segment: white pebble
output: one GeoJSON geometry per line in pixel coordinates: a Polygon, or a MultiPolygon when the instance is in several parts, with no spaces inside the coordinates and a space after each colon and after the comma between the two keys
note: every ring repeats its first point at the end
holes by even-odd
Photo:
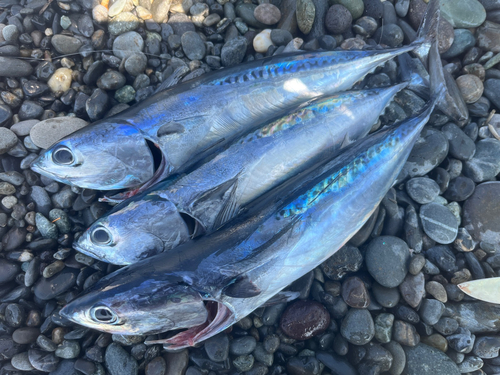
{"type": "Polygon", "coordinates": [[[266,53],[269,47],[273,44],[270,37],[271,31],[271,29],[266,29],[261,32],[254,37],[253,42],[253,46],[256,52],[261,53],[266,53]]]}
{"type": "Polygon", "coordinates": [[[68,90],[71,86],[72,78],[72,70],[68,68],[60,68],[56,70],[47,83],[49,87],[54,94],[59,95],[63,93],[68,90]]]}

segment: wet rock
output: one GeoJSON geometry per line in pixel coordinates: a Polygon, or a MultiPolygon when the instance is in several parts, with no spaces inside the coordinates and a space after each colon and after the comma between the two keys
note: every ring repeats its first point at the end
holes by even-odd
{"type": "Polygon", "coordinates": [[[58,53],[65,55],[68,54],[72,54],[78,51],[82,45],[82,43],[79,39],[66,35],[58,34],[51,37],[51,43],[58,53]]]}
{"type": "Polygon", "coordinates": [[[425,294],[425,282],[423,273],[420,273],[416,275],[407,274],[404,280],[399,287],[401,294],[403,298],[411,307],[416,308],[419,304],[425,294]]]}
{"type": "Polygon", "coordinates": [[[0,57],[0,76],[7,77],[25,77],[30,75],[34,71],[30,64],[26,61],[12,58],[8,57],[0,57]]]}
{"type": "Polygon", "coordinates": [[[280,326],[286,335],[297,340],[304,340],[315,336],[325,331],[330,323],[330,315],[323,305],[322,305],[314,301],[303,300],[305,301],[296,301],[287,308],[281,317],[280,326]]]}
{"type": "Polygon", "coordinates": [[[390,288],[398,286],[403,280],[407,273],[410,256],[409,249],[406,243],[397,237],[387,236],[381,236],[371,241],[366,252],[366,264],[369,272],[376,281],[383,286],[390,288]]]}
{"type": "Polygon", "coordinates": [[[329,278],[333,280],[339,280],[343,278],[348,272],[356,272],[362,266],[363,258],[358,248],[349,245],[345,245],[340,249],[332,256],[323,263],[321,264],[321,268],[324,274],[329,278]]]}
{"type": "Polygon", "coordinates": [[[500,338],[493,336],[481,336],[483,337],[478,337],[475,341],[472,352],[477,356],[485,359],[494,358],[498,357],[500,348],[500,338]]]}
{"type": "Polygon", "coordinates": [[[463,224],[472,237],[476,241],[483,241],[487,243],[496,244],[500,242],[500,221],[497,214],[500,207],[499,192],[500,194],[500,182],[487,182],[477,186],[473,194],[463,205],[463,224]]]}
{"type": "Polygon", "coordinates": [[[124,86],[126,82],[125,76],[119,72],[111,70],[104,73],[97,81],[97,86],[104,90],[116,90],[124,86]]]}
{"type": "MultiPolygon", "coordinates": [[[[229,349],[231,354],[237,356],[243,356],[252,353],[256,346],[257,341],[254,337],[250,336],[243,336],[245,337],[236,338],[231,341],[229,349]]],[[[279,338],[278,341],[279,344],[279,338]]]]}
{"type": "Polygon", "coordinates": [[[403,347],[406,355],[406,359],[405,374],[412,375],[430,375],[438,373],[441,374],[457,375],[461,373],[455,363],[447,356],[439,350],[424,344],[420,344],[414,347],[403,347]]]}
{"type": "Polygon", "coordinates": [[[416,177],[409,180],[406,184],[406,189],[411,198],[417,202],[421,204],[425,204],[433,202],[439,194],[440,190],[438,184],[433,180],[429,178],[423,177],[416,177]]]}
{"type": "Polygon", "coordinates": [[[383,313],[376,316],[375,321],[375,337],[379,342],[384,343],[388,343],[391,341],[392,333],[392,329],[394,321],[394,315],[387,313],[383,313]]]}
{"type": "Polygon", "coordinates": [[[393,337],[392,335],[393,340],[405,347],[412,347],[418,345],[420,338],[415,328],[412,324],[399,320],[395,320],[393,327],[393,337]]]}
{"type": "Polygon", "coordinates": [[[16,369],[23,371],[31,371],[35,370],[34,368],[29,361],[28,354],[28,352],[23,352],[14,355],[11,360],[11,365],[16,369]]]}
{"type": "Polygon", "coordinates": [[[404,39],[404,35],[402,29],[398,25],[394,24],[387,24],[379,28],[374,35],[375,40],[380,41],[380,43],[384,44],[390,47],[396,47],[402,44],[404,39]]]}
{"type": "Polygon", "coordinates": [[[36,284],[33,289],[36,297],[42,300],[49,300],[65,292],[75,285],[77,276],[78,274],[78,270],[67,267],[54,276],[48,279],[44,278],[40,279],[36,284]]]}
{"type": "Polygon", "coordinates": [[[459,202],[464,201],[470,197],[473,193],[475,189],[475,183],[469,178],[462,176],[460,176],[452,180],[451,180],[447,189],[443,195],[447,200],[459,202]]]}
{"type": "Polygon", "coordinates": [[[30,349],[28,352],[28,358],[31,365],[36,369],[40,371],[47,372],[51,372],[56,370],[59,363],[59,359],[52,353],[36,349],[30,349]]]}
{"type": "Polygon", "coordinates": [[[424,232],[432,239],[441,244],[448,244],[453,242],[457,236],[459,223],[456,218],[448,208],[436,203],[431,203],[420,207],[420,215],[424,232]]]}
{"type": "Polygon", "coordinates": [[[366,308],[370,303],[370,298],[367,290],[364,283],[360,278],[356,277],[349,277],[343,282],[341,291],[342,297],[347,304],[348,305],[355,308],[366,308]]]}
{"type": "Polygon", "coordinates": [[[111,343],[106,349],[105,358],[105,363],[106,367],[111,375],[125,375],[123,374],[138,375],[138,366],[136,360],[131,357],[122,347],[115,343],[111,343]]]}
{"type": "Polygon", "coordinates": [[[359,309],[352,308],[348,312],[342,322],[341,329],[341,333],[344,338],[352,344],[357,345],[363,345],[371,341],[375,334],[375,325],[370,313],[365,309],[359,309]]]}
{"type": "Polygon", "coordinates": [[[332,375],[356,375],[357,373],[356,369],[343,357],[332,353],[322,352],[318,352],[315,357],[328,368],[332,373],[332,375]]]}

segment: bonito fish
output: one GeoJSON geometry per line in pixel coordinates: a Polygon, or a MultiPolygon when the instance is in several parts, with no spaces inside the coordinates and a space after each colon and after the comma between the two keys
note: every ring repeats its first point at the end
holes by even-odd
{"type": "Polygon", "coordinates": [[[307,183],[280,202],[260,202],[260,210],[210,235],[184,244],[174,249],[123,268],[105,277],[86,294],[64,307],[60,313],[76,323],[110,333],[125,334],[153,334],[185,328],[186,330],[170,338],[149,342],[164,344],[165,348],[176,349],[194,345],[222,331],[274,297],[288,285],[329,258],[357,232],[370,216],[392,185],[402,168],[423,127],[427,123],[437,99],[443,92],[443,78],[436,43],[430,53],[430,70],[440,73],[431,77],[432,98],[421,114],[372,134],[350,146],[339,156],[317,171],[317,177],[301,179],[307,183]]]}
{"type": "Polygon", "coordinates": [[[362,51],[332,51],[291,54],[272,57],[213,72],[156,94],[137,105],[116,115],[87,126],[53,145],[31,164],[34,171],[61,182],[85,188],[105,190],[146,187],[175,173],[183,172],[196,163],[217,152],[237,138],[251,131],[269,119],[282,116],[306,101],[348,90],[370,72],[394,57],[406,52],[425,50],[430,45],[432,26],[437,6],[432,6],[424,20],[421,35],[426,35],[415,44],[394,49],[362,51]]]}
{"type": "Polygon", "coordinates": [[[97,220],[79,239],[73,246],[79,251],[101,260],[116,264],[130,264],[163,251],[167,251],[201,233],[210,233],[233,218],[248,204],[288,179],[324,160],[330,160],[346,145],[367,135],[395,94],[405,87],[404,83],[392,87],[350,92],[319,100],[308,106],[271,123],[241,139],[215,158],[186,176],[174,182],[168,180],[155,186],[154,190],[136,196],[116,207],[112,212],[97,220]]]}

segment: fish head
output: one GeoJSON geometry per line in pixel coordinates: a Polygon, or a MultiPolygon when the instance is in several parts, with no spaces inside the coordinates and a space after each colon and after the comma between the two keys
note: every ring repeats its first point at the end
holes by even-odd
{"type": "Polygon", "coordinates": [[[131,280],[126,281],[122,284],[113,282],[109,283],[109,279],[104,278],[89,292],[66,305],[60,312],[62,316],[80,325],[108,333],[129,335],[138,334],[153,334],[198,326],[207,321],[208,313],[201,295],[187,284],[180,282],[157,282],[146,279],[139,283],[132,275],[131,280]]]}
{"type": "Polygon", "coordinates": [[[168,198],[153,194],[148,194],[142,199],[134,199],[124,202],[109,214],[100,218],[85,231],[73,245],[76,250],[97,259],[114,264],[123,265],[131,264],[165,251],[172,249],[182,243],[187,242],[190,238],[191,229],[189,223],[168,198]]]}
{"type": "Polygon", "coordinates": [[[109,190],[138,187],[153,178],[155,170],[155,158],[158,148],[134,127],[124,122],[108,122],[104,120],[101,122],[84,128],[57,142],[45,151],[32,163],[31,168],[36,172],[60,182],[85,188],[101,190],[109,190]]]}

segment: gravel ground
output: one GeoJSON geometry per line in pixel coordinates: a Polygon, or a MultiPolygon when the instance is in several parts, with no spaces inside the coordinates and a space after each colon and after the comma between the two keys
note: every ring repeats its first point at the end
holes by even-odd
{"type": "MultiPolygon", "coordinates": [[[[378,44],[394,47],[411,42],[426,6],[422,0],[266,0],[259,3],[248,0],[75,0],[0,0],[0,368],[0,375],[28,373],[57,375],[92,374],[130,375],[285,374],[294,375],[409,374],[500,374],[500,306],[473,301],[455,286],[464,281],[500,275],[500,119],[500,69],[500,0],[441,0],[443,19],[438,42],[446,70],[451,74],[468,107],[470,118],[451,122],[441,115],[434,115],[418,141],[401,175],[402,183],[394,187],[359,233],[341,251],[292,285],[302,295],[298,301],[259,309],[200,347],[167,354],[160,345],[145,346],[145,337],[104,334],[70,324],[58,314],[60,307],[116,268],[78,253],[70,247],[76,236],[111,207],[97,201],[101,193],[66,186],[36,174],[28,168],[41,149],[91,122],[116,113],[146,98],[179,67],[185,67],[184,81],[223,67],[301,48],[305,50],[371,48],[378,44]]],[[[382,123],[389,123],[419,111],[425,101],[404,89],[382,117],[382,123]]],[[[366,79],[359,87],[385,86],[397,81],[397,65],[392,61],[366,79]]]]}

